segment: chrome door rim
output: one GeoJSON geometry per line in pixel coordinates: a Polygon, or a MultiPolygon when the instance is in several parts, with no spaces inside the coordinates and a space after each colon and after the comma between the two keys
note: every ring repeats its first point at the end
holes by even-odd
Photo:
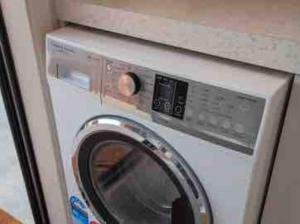
{"type": "Polygon", "coordinates": [[[96,133],[102,132],[113,131],[117,133],[120,133],[145,145],[149,152],[154,153],[172,172],[181,185],[188,198],[194,214],[195,220],[195,224],[213,224],[213,218],[210,205],[205,191],[202,185],[190,167],[175,149],[171,147],[168,143],[148,128],[134,121],[123,117],[112,115],[102,115],[93,118],[84,123],[78,132],[75,139],[75,144],[76,150],[72,160],[74,174],[78,185],[83,196],[86,200],[89,207],[96,217],[102,222],[106,223],[102,216],[98,213],[89,198],[84,188],[80,175],[78,165],[78,158],[81,147],[84,140],[96,133]]]}

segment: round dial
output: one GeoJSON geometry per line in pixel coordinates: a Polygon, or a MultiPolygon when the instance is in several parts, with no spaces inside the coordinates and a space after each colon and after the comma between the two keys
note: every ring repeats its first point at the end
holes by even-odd
{"type": "Polygon", "coordinates": [[[129,97],[135,95],[140,89],[140,81],[136,74],[129,72],[128,72],[120,75],[118,81],[118,89],[120,93],[124,96],[129,97]]]}

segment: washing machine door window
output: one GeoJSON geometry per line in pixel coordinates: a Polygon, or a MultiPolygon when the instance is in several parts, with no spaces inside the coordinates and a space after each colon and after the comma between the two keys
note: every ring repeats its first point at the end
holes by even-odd
{"type": "Polygon", "coordinates": [[[173,150],[169,150],[169,145],[149,130],[136,123],[123,118],[111,117],[101,117],[88,122],[82,130],[76,153],[74,157],[73,164],[78,183],[88,204],[102,222],[113,224],[199,224],[211,223],[211,217],[209,205],[204,190],[180,156],[173,150]]]}

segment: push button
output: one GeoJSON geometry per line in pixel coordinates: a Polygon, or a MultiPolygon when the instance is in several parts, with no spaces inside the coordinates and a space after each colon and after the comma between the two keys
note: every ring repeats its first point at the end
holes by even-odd
{"type": "Polygon", "coordinates": [[[159,108],[161,104],[161,101],[159,99],[155,99],[153,103],[155,107],[155,108],[159,108]]]}
{"type": "Polygon", "coordinates": [[[221,125],[224,129],[230,129],[231,125],[230,121],[226,120],[224,120],[221,125]]]}
{"type": "Polygon", "coordinates": [[[165,112],[169,112],[171,108],[171,104],[169,102],[165,102],[164,105],[164,110],[165,112]]]}
{"type": "Polygon", "coordinates": [[[191,121],[193,117],[193,111],[188,109],[189,110],[186,110],[185,114],[186,112],[185,118],[186,116],[186,120],[191,121]]]}
{"type": "Polygon", "coordinates": [[[236,132],[241,134],[244,133],[244,126],[241,124],[238,123],[234,125],[234,129],[236,132]]]}
{"type": "Polygon", "coordinates": [[[182,114],[182,106],[179,106],[179,105],[175,107],[175,112],[180,114],[181,112],[182,114]]]}
{"type": "Polygon", "coordinates": [[[212,125],[216,126],[218,122],[217,118],[213,116],[210,116],[209,119],[209,123],[212,125]]]}

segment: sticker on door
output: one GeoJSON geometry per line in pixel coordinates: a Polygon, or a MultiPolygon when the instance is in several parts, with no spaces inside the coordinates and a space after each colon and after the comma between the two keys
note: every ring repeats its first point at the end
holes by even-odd
{"type": "Polygon", "coordinates": [[[74,224],[89,224],[89,220],[87,211],[86,211],[87,209],[85,205],[79,198],[75,196],[71,196],[70,198],[71,212],[73,223],[74,224]]]}

